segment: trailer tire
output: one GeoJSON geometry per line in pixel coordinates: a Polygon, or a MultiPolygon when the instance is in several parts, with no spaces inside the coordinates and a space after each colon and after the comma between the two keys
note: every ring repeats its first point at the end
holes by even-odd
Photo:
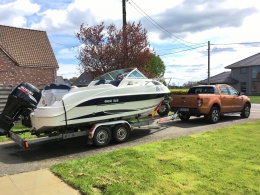
{"type": "Polygon", "coordinates": [[[93,139],[93,141],[95,145],[96,146],[101,147],[105,146],[110,142],[111,138],[111,132],[109,128],[105,126],[99,126],[95,131],[93,139]]]}
{"type": "Polygon", "coordinates": [[[157,112],[161,117],[168,115],[169,111],[170,111],[170,107],[168,103],[163,103],[157,112]]]}
{"type": "Polygon", "coordinates": [[[185,114],[179,113],[179,118],[183,121],[188,121],[190,117],[190,115],[189,114],[185,114]]]}
{"type": "Polygon", "coordinates": [[[113,138],[116,143],[122,143],[126,141],[127,141],[128,137],[129,139],[130,130],[129,126],[125,124],[120,124],[116,125],[113,129],[113,138]]]}

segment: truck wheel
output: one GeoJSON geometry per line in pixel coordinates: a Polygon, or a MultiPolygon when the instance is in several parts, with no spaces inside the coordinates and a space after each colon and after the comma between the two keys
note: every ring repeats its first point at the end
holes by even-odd
{"type": "Polygon", "coordinates": [[[190,115],[188,114],[184,114],[180,113],[179,116],[179,118],[183,121],[188,121],[190,117],[190,115]]]}
{"type": "Polygon", "coordinates": [[[168,115],[169,111],[170,111],[170,107],[169,104],[165,103],[163,103],[160,108],[157,112],[161,117],[168,115]]]}
{"type": "Polygon", "coordinates": [[[114,141],[118,143],[122,143],[126,141],[128,138],[130,133],[130,129],[128,125],[123,124],[119,124],[115,126],[113,130],[113,137],[114,141]]]}
{"type": "Polygon", "coordinates": [[[208,121],[213,124],[218,122],[220,117],[219,109],[216,107],[212,107],[209,113],[208,117],[208,121]]]}
{"type": "Polygon", "coordinates": [[[111,133],[109,128],[105,126],[101,126],[96,129],[94,134],[93,141],[95,145],[100,147],[105,146],[110,142],[111,138],[111,133]]]}
{"type": "Polygon", "coordinates": [[[249,104],[245,104],[245,105],[240,115],[241,115],[242,118],[248,118],[250,115],[250,108],[249,104]]]}

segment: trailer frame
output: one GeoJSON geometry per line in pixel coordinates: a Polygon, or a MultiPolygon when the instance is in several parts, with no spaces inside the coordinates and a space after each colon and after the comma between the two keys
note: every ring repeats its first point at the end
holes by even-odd
{"type": "Polygon", "coordinates": [[[154,115],[149,119],[143,121],[139,121],[137,118],[138,122],[130,122],[126,120],[118,120],[106,122],[97,123],[91,126],[91,128],[89,129],[84,130],[75,132],[66,132],[52,135],[40,136],[36,138],[30,139],[24,139],[19,135],[28,132],[30,132],[30,130],[13,131],[12,130],[8,132],[7,137],[8,137],[13,141],[20,146],[24,148],[29,148],[29,144],[31,144],[48,141],[53,140],[60,140],[86,136],[87,140],[87,143],[90,145],[94,143],[97,146],[103,146],[107,145],[110,141],[112,136],[111,134],[114,129],[113,128],[118,126],[116,125],[120,125],[123,127],[127,127],[130,129],[125,128],[125,130],[120,129],[124,137],[124,133],[128,133],[125,139],[118,139],[117,143],[121,143],[126,142],[131,131],[138,127],[139,128],[142,126],[147,126],[156,124],[176,119],[178,116],[178,111],[172,115],[167,116],[163,117],[154,117],[154,115]],[[102,128],[103,126],[103,130],[101,133],[100,138],[102,138],[102,136],[108,136],[108,140],[102,144],[104,142],[97,142],[97,137],[96,131],[97,133],[98,128],[102,128]],[[107,129],[109,129],[109,133],[107,129]]]}

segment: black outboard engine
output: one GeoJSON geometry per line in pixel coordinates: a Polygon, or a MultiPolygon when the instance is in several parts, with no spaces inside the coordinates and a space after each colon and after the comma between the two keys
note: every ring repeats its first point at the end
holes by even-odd
{"type": "Polygon", "coordinates": [[[8,97],[8,98],[7,102],[3,111],[0,115],[0,136],[2,135],[6,135],[14,125],[14,121],[17,121],[19,118],[19,116],[25,113],[28,113],[28,110],[32,110],[35,109],[41,97],[41,92],[37,88],[30,84],[25,82],[24,82],[19,85],[12,91],[8,97]]]}

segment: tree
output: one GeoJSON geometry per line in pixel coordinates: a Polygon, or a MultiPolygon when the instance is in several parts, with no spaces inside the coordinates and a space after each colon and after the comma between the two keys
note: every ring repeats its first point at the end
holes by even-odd
{"type": "Polygon", "coordinates": [[[103,22],[99,25],[90,27],[87,25],[81,24],[79,32],[76,33],[76,36],[83,45],[78,51],[79,53],[77,58],[80,62],[79,67],[80,72],[88,72],[92,78],[93,78],[107,72],[117,69],[135,67],[144,70],[144,66],[148,64],[154,53],[149,47],[149,43],[147,37],[147,32],[142,26],[140,22],[138,24],[132,23],[127,23],[125,26],[125,30],[121,29],[117,30],[114,24],[110,24],[104,31],[105,27],[103,22]]]}
{"type": "Polygon", "coordinates": [[[185,83],[182,85],[184,88],[190,88],[194,86],[198,85],[198,81],[189,81],[185,83]]]}
{"type": "Polygon", "coordinates": [[[69,80],[72,84],[73,83],[77,80],[77,77],[72,77],[74,78],[70,78],[69,80]]]}
{"type": "Polygon", "coordinates": [[[146,70],[148,75],[146,75],[150,78],[163,78],[165,71],[166,67],[165,67],[164,63],[159,56],[154,55],[151,59],[149,64],[145,66],[145,70],[146,70]]]}

